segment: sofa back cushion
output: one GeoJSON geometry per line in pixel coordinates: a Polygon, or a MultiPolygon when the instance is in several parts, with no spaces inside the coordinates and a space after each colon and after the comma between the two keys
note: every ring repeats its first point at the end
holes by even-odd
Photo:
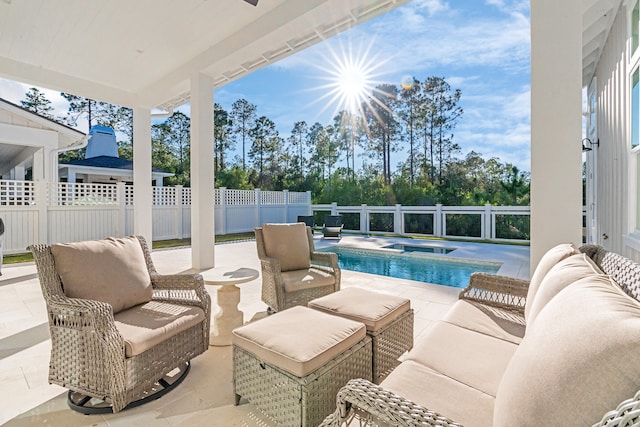
{"type": "Polygon", "coordinates": [[[264,246],[267,256],[278,259],[281,267],[281,271],[286,271],[306,269],[310,267],[310,250],[307,232],[307,226],[303,223],[294,223],[292,224],[264,224],[262,228],[264,246]]]}
{"type": "Polygon", "coordinates": [[[87,241],[52,245],[51,249],[55,262],[56,270],[62,281],[65,295],[72,298],[79,298],[99,301],[111,304],[114,314],[134,306],[151,300],[153,291],[150,277],[139,241],[133,236],[123,238],[108,238],[104,240],[87,241]]]}
{"type": "Polygon", "coordinates": [[[598,275],[578,280],[558,293],[538,315],[535,322],[531,325],[503,375],[496,397],[494,416],[494,427],[519,426],[579,426],[592,425],[601,420],[605,413],[616,408],[621,401],[632,397],[637,392],[640,370],[640,303],[626,294],[606,275],[598,275]]]}
{"type": "Polygon", "coordinates": [[[530,302],[526,301],[529,308],[529,315],[527,319],[527,327],[534,323],[537,316],[550,300],[566,287],[580,279],[596,275],[603,274],[600,269],[587,254],[581,253],[567,257],[553,266],[542,280],[539,286],[534,299],[530,302]]]}
{"type": "Polygon", "coordinates": [[[564,259],[572,255],[580,253],[578,249],[572,244],[561,244],[552,248],[546,252],[539,262],[531,278],[529,286],[525,308],[525,318],[528,323],[530,309],[542,280],[551,269],[551,268],[564,259]]]}

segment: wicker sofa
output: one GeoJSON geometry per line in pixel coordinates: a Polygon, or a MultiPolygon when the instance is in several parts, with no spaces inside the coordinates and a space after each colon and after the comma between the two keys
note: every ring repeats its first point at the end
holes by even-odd
{"type": "Polygon", "coordinates": [[[198,274],[159,275],[155,270],[146,241],[140,236],[51,245],[39,244],[31,246],[47,308],[52,347],[49,368],[49,382],[69,389],[68,402],[72,409],[87,414],[117,412],[161,396],[180,382],[189,371],[190,360],[208,349],[211,308],[210,298],[204,287],[203,277],[198,274]],[[174,373],[179,367],[180,376],[174,373]]]}
{"type": "Polygon", "coordinates": [[[572,245],[559,245],[544,255],[530,281],[476,273],[444,319],[434,324],[398,367],[378,386],[361,379],[350,381],[337,395],[337,411],[325,419],[323,426],[343,425],[356,416],[375,425],[420,426],[637,426],[640,422],[640,285],[640,265],[598,246],[586,245],[578,249],[572,245]]]}

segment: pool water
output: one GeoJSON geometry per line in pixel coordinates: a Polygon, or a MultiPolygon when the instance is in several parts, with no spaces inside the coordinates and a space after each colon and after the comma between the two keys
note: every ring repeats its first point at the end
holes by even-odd
{"type": "Polygon", "coordinates": [[[443,248],[441,247],[427,246],[409,245],[400,243],[396,243],[391,245],[385,246],[382,248],[395,249],[400,250],[406,252],[418,252],[438,254],[447,254],[454,251],[456,249],[443,248]]]}
{"type": "Polygon", "coordinates": [[[320,251],[337,253],[340,267],[341,269],[405,279],[461,288],[468,286],[470,275],[474,272],[482,272],[496,274],[501,264],[497,263],[442,259],[434,257],[406,255],[339,247],[321,248],[320,251]]]}

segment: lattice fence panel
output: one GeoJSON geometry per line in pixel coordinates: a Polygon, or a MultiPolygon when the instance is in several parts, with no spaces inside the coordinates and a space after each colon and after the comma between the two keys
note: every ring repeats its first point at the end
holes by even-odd
{"type": "Polygon", "coordinates": [[[35,183],[31,181],[0,180],[0,206],[23,206],[35,204],[35,183]]]}

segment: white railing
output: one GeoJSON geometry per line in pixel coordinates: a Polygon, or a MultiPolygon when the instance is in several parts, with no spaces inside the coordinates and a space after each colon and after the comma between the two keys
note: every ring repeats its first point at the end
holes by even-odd
{"type": "MultiPolygon", "coordinates": [[[[133,233],[133,207],[134,201],[133,186],[122,183],[112,184],[58,183],[48,185],[43,182],[0,180],[0,216],[5,224],[5,234],[3,238],[3,252],[7,254],[24,252],[27,246],[34,243],[51,243],[103,238],[109,236],[125,236],[133,233]]],[[[301,193],[285,191],[279,192],[264,192],[260,190],[232,190],[219,188],[215,190],[215,234],[249,232],[266,222],[295,222],[299,215],[310,214],[311,192],[301,193]]],[[[180,186],[170,187],[153,187],[153,240],[160,240],[189,238],[191,233],[191,189],[180,186]]]]}
{"type": "Polygon", "coordinates": [[[316,224],[322,225],[323,213],[343,216],[344,229],[364,233],[379,234],[390,233],[401,235],[424,235],[438,237],[462,237],[472,239],[528,242],[530,234],[530,206],[494,206],[490,205],[478,206],[444,206],[440,204],[433,206],[405,206],[398,204],[394,206],[341,206],[333,204],[311,205],[316,217],[316,224]]]}

